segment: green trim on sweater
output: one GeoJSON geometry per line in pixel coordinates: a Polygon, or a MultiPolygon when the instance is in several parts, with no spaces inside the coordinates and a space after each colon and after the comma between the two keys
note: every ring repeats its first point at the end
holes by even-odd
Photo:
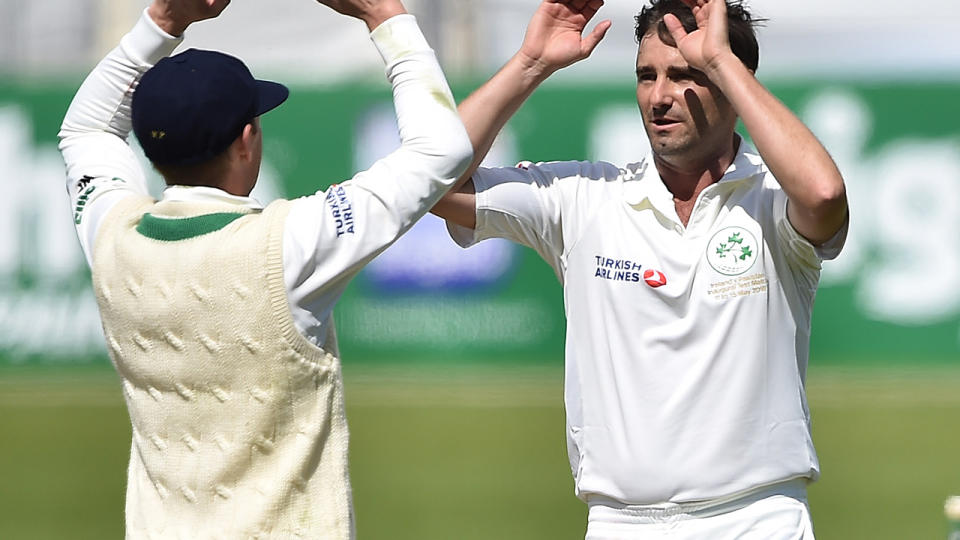
{"type": "Polygon", "coordinates": [[[178,241],[193,238],[211,233],[221,229],[247,214],[241,213],[216,213],[184,218],[163,218],[154,216],[146,212],[135,230],[143,236],[160,241],[178,241]]]}

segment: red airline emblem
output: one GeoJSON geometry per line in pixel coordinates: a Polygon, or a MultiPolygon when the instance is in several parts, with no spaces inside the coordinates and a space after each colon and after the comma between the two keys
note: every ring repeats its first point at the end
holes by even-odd
{"type": "Polygon", "coordinates": [[[643,275],[644,280],[650,287],[657,288],[666,285],[667,281],[663,273],[657,270],[647,269],[643,275]]]}

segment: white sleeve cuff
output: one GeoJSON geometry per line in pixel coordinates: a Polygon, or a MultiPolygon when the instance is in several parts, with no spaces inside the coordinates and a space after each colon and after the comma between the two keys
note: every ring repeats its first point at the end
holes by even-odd
{"type": "Polygon", "coordinates": [[[843,224],[838,232],[829,240],[823,244],[815,247],[816,254],[823,260],[833,260],[837,258],[842,250],[846,241],[849,229],[849,213],[843,224]]]}
{"type": "Polygon", "coordinates": [[[449,235],[454,242],[459,246],[463,248],[467,248],[476,244],[479,240],[475,229],[470,229],[448,220],[446,223],[446,227],[449,235]]]}
{"type": "Polygon", "coordinates": [[[822,245],[816,246],[798,232],[790,221],[787,209],[790,201],[782,190],[778,193],[781,199],[774,204],[774,215],[776,226],[781,237],[793,252],[809,263],[811,266],[819,268],[821,261],[832,260],[838,257],[845,243],[849,226],[849,215],[834,236],[822,245]]]}
{"type": "Polygon", "coordinates": [[[129,58],[142,65],[152,66],[161,59],[170,55],[183,40],[182,36],[178,37],[167,34],[155,23],[148,13],[148,9],[144,9],[139,20],[132,30],[122,38],[120,46],[129,58]]]}
{"type": "Polygon", "coordinates": [[[392,17],[384,22],[371,32],[370,37],[387,66],[404,57],[416,52],[432,51],[421,31],[414,16],[410,14],[403,14],[392,17]]]}
{"type": "Polygon", "coordinates": [[[462,248],[468,248],[492,236],[487,234],[488,220],[488,189],[492,186],[487,177],[488,168],[479,167],[470,178],[474,184],[475,209],[475,224],[473,229],[462,226],[450,221],[446,221],[446,228],[451,239],[462,248]]]}

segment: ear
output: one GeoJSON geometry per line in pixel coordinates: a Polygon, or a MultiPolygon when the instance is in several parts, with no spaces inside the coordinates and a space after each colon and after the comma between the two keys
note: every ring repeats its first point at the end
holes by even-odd
{"type": "Polygon", "coordinates": [[[254,142],[258,132],[258,128],[251,122],[245,126],[240,136],[232,143],[232,148],[234,155],[242,161],[251,161],[254,157],[254,150],[255,146],[254,142]]]}

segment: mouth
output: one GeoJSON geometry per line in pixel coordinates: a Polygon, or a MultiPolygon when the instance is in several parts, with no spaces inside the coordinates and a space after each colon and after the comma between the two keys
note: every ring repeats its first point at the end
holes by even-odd
{"type": "Polygon", "coordinates": [[[681,123],[680,121],[672,118],[661,117],[663,118],[655,118],[651,119],[650,123],[658,130],[667,130],[673,127],[680,125],[681,123]]]}

